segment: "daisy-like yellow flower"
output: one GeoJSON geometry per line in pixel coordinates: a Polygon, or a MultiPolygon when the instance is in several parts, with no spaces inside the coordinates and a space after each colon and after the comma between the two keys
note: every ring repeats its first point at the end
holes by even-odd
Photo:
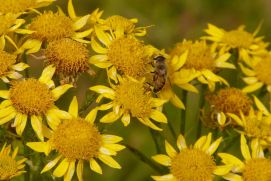
{"type": "Polygon", "coordinates": [[[69,112],[72,116],[72,118],[68,120],[64,120],[56,127],[50,131],[49,138],[48,142],[32,142],[26,143],[29,147],[38,152],[42,152],[47,155],[53,150],[59,155],[51,161],[45,166],[41,172],[42,173],[46,172],[50,170],[58,164],[58,166],[54,169],[53,174],[56,177],[64,177],[64,180],[71,181],[74,174],[75,170],[79,181],[83,181],[83,174],[84,162],[89,162],[90,169],[102,175],[102,170],[97,160],[98,159],[109,166],[113,168],[121,169],[121,166],[111,157],[118,154],[116,153],[126,147],[123,146],[117,143],[122,140],[122,138],[114,135],[102,134],[99,131],[95,126],[94,123],[96,116],[97,111],[93,110],[84,118],[80,118],[78,115],[78,105],[76,97],[74,97],[71,103],[69,108],[69,112]]]}
{"type": "Polygon", "coordinates": [[[165,143],[165,148],[168,155],[160,154],[156,155],[152,157],[155,161],[161,164],[170,168],[170,173],[165,175],[159,176],[152,176],[153,179],[157,181],[212,181],[217,171],[217,167],[214,159],[212,155],[215,153],[222,140],[222,136],[212,143],[211,144],[212,136],[211,132],[207,136],[203,136],[197,140],[194,146],[188,147],[184,138],[183,135],[179,135],[177,142],[177,146],[180,151],[176,151],[166,140],[165,143]]]}
{"type": "Polygon", "coordinates": [[[244,82],[248,85],[242,89],[245,92],[253,92],[263,87],[264,86],[266,86],[268,92],[271,92],[271,82],[270,78],[271,74],[270,72],[271,66],[271,52],[269,52],[261,56],[255,57],[254,57],[253,61],[250,62],[253,62],[245,65],[244,65],[240,63],[241,64],[239,64],[242,71],[245,75],[246,77],[243,78],[244,82]]]}
{"type": "Polygon", "coordinates": [[[99,102],[103,97],[107,98],[111,100],[110,102],[106,104],[100,105],[97,109],[101,110],[105,110],[112,109],[112,111],[100,119],[100,122],[106,123],[110,123],[116,121],[120,118],[124,125],[127,126],[130,122],[131,117],[137,118],[140,122],[149,127],[153,129],[161,131],[162,129],[158,127],[153,123],[152,123],[151,119],[158,122],[163,123],[167,123],[167,119],[165,115],[157,109],[157,108],[162,106],[166,101],[158,98],[154,98],[151,91],[146,89],[144,85],[144,78],[140,81],[134,79],[129,77],[130,78],[119,78],[119,85],[112,85],[112,88],[101,85],[90,87],[90,90],[94,91],[100,94],[97,100],[99,102]]]}
{"type": "Polygon", "coordinates": [[[218,44],[221,49],[221,51],[225,51],[227,52],[231,49],[238,49],[239,55],[239,59],[241,59],[245,61],[250,61],[251,56],[259,55],[265,52],[266,52],[266,48],[269,44],[262,41],[263,37],[257,37],[257,35],[260,29],[260,24],[259,27],[252,33],[250,33],[244,30],[246,26],[241,26],[234,30],[229,31],[225,31],[224,29],[219,28],[214,25],[210,24],[208,24],[208,28],[204,31],[210,36],[203,37],[203,38],[214,42],[218,44]]]}
{"type": "Polygon", "coordinates": [[[101,18],[99,22],[103,28],[104,29],[109,31],[118,32],[124,33],[125,35],[142,36],[146,35],[146,27],[136,27],[136,25],[135,25],[138,21],[136,18],[130,19],[127,18],[119,15],[112,15],[114,16],[110,16],[104,20],[102,19],[101,18]]]}
{"type": "Polygon", "coordinates": [[[153,61],[151,57],[155,50],[153,47],[145,45],[134,37],[130,36],[126,36],[122,33],[109,33],[105,31],[100,27],[95,28],[96,39],[94,35],[91,42],[92,49],[99,55],[95,55],[90,58],[89,63],[93,64],[100,68],[108,68],[108,76],[112,79],[116,81],[117,77],[116,75],[119,74],[129,76],[136,78],[140,78],[145,76],[152,69],[151,62],[153,61]]]}
{"type": "Polygon", "coordinates": [[[212,121],[212,119],[214,119],[213,121],[217,121],[219,127],[223,128],[228,125],[231,124],[235,124],[235,122],[232,122],[230,118],[230,117],[226,115],[229,113],[239,116],[241,111],[244,115],[248,115],[249,112],[252,107],[252,103],[253,103],[248,96],[239,89],[231,87],[232,88],[225,88],[220,90],[215,94],[208,95],[207,94],[206,99],[209,104],[210,109],[211,113],[211,118],[206,118],[210,120],[207,121],[212,121]]]}
{"type": "Polygon", "coordinates": [[[1,150],[0,155],[0,180],[9,180],[26,172],[26,171],[23,170],[24,166],[24,162],[28,159],[24,158],[23,158],[18,161],[16,161],[16,157],[18,152],[18,148],[17,146],[11,155],[11,147],[10,145],[6,147],[6,145],[4,145],[1,150]]]}
{"type": "Polygon", "coordinates": [[[34,18],[32,22],[28,25],[28,29],[34,32],[30,36],[30,38],[24,42],[22,46],[19,48],[18,53],[20,53],[27,50],[26,54],[38,52],[40,50],[42,43],[57,40],[64,38],[71,38],[79,42],[85,43],[89,43],[89,41],[84,39],[86,37],[90,35],[93,29],[82,30],[87,23],[88,19],[91,15],[86,15],[82,17],[78,18],[74,20],[70,17],[66,16],[59,7],[58,12],[54,13],[55,12],[49,11],[45,12],[34,18]]]}
{"type": "Polygon", "coordinates": [[[32,11],[36,12],[36,8],[44,7],[49,5],[56,0],[2,0],[0,4],[0,14],[15,13],[24,13],[28,11],[32,11]]]}
{"type": "Polygon", "coordinates": [[[45,56],[48,63],[49,64],[53,64],[56,68],[56,74],[58,74],[62,82],[71,82],[75,83],[75,82],[80,74],[81,73],[86,72],[88,71],[91,75],[95,73],[89,66],[88,59],[89,61],[89,51],[85,45],[81,43],[74,40],[67,38],[50,42],[45,50],[45,56]]]}
{"type": "Polygon", "coordinates": [[[218,156],[221,157],[223,165],[219,166],[220,170],[218,173],[219,175],[223,176],[224,179],[231,181],[269,181],[271,177],[271,160],[267,158],[265,158],[264,153],[258,141],[256,140],[251,141],[250,149],[247,143],[247,141],[244,135],[241,135],[241,145],[240,145],[242,156],[243,156],[245,160],[243,161],[236,157],[230,154],[226,153],[218,153],[218,156]],[[251,147],[251,152],[250,150],[251,147]]]}
{"type": "Polygon", "coordinates": [[[175,85],[185,90],[197,93],[198,91],[190,82],[196,78],[198,76],[194,70],[188,69],[183,69],[184,64],[186,60],[188,53],[188,52],[185,53],[179,56],[175,55],[174,57],[166,59],[167,74],[166,81],[166,82],[162,90],[158,92],[158,96],[162,99],[168,100],[177,107],[180,108],[184,109],[185,107],[183,103],[174,92],[173,87],[175,85]]]}
{"type": "Polygon", "coordinates": [[[31,78],[26,79],[19,81],[14,82],[9,90],[0,90],[0,98],[6,99],[0,103],[0,125],[4,124],[14,119],[12,127],[16,127],[16,131],[18,135],[22,135],[27,122],[27,119],[30,118],[32,127],[40,140],[44,140],[43,127],[43,119],[44,115],[47,119],[47,122],[50,127],[54,127],[58,123],[60,118],[70,118],[70,116],[67,112],[60,110],[55,106],[54,102],[59,99],[59,97],[67,91],[67,90],[73,86],[68,84],[54,88],[54,82],[52,81],[52,77],[56,69],[53,66],[49,66],[44,69],[40,78],[39,79],[31,78]]]}
{"type": "Polygon", "coordinates": [[[188,41],[184,40],[183,42],[179,43],[177,43],[173,50],[172,50],[170,54],[173,58],[175,55],[179,56],[186,53],[187,50],[189,54],[185,57],[187,57],[183,66],[183,70],[184,69],[192,70],[197,77],[198,81],[204,84],[207,84],[210,90],[213,91],[215,88],[215,83],[219,82],[228,85],[227,81],[221,77],[215,74],[218,68],[227,68],[234,69],[235,67],[234,65],[226,61],[232,56],[228,53],[219,54],[216,52],[216,48],[217,47],[208,45],[205,41],[201,40],[202,41],[197,41],[193,43],[192,41],[188,41]]]}
{"type": "Polygon", "coordinates": [[[0,79],[6,83],[7,83],[10,81],[9,78],[12,79],[18,79],[22,77],[22,75],[16,71],[22,71],[30,66],[22,62],[16,64],[16,58],[17,56],[13,54],[11,54],[5,51],[1,50],[0,51],[0,79]]]}
{"type": "Polygon", "coordinates": [[[21,15],[19,14],[7,13],[8,14],[4,14],[0,15],[0,23],[1,21],[0,28],[0,50],[3,50],[5,46],[6,42],[6,40],[10,43],[17,49],[17,45],[16,44],[10,36],[9,34],[11,33],[28,34],[32,33],[32,31],[20,28],[25,22],[25,20],[23,19],[17,18],[21,15]]]}

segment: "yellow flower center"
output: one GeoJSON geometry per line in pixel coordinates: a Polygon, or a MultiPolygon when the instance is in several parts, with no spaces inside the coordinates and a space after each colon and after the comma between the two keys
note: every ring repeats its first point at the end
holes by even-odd
{"type": "Polygon", "coordinates": [[[223,42],[231,46],[231,48],[249,48],[249,47],[253,42],[254,39],[252,34],[249,33],[243,30],[232,30],[234,31],[225,32],[225,33],[222,39],[223,42]]]}
{"type": "Polygon", "coordinates": [[[114,15],[109,17],[105,20],[105,25],[106,25],[112,29],[112,30],[123,29],[125,33],[132,33],[135,27],[134,23],[132,22],[128,19],[124,17],[118,15],[114,15]]]}
{"type": "Polygon", "coordinates": [[[270,122],[271,117],[263,117],[262,120],[259,120],[257,116],[258,115],[253,115],[255,116],[250,116],[246,117],[246,124],[244,128],[245,132],[247,135],[255,138],[266,139],[268,140],[271,135],[271,127],[268,123],[270,122]],[[270,120],[267,120],[268,119],[270,120]]]}
{"type": "Polygon", "coordinates": [[[116,87],[116,93],[115,102],[117,105],[121,105],[121,106],[126,112],[131,113],[133,117],[143,118],[145,117],[149,117],[150,114],[152,110],[151,99],[151,94],[145,90],[145,89],[142,83],[138,82],[130,81],[125,81],[116,87]]]}
{"type": "Polygon", "coordinates": [[[29,8],[34,7],[36,7],[35,6],[37,2],[36,0],[2,0],[0,4],[0,12],[5,14],[8,13],[18,13],[23,12],[29,8]]]}
{"type": "Polygon", "coordinates": [[[196,149],[184,149],[179,153],[172,159],[171,172],[178,181],[203,181],[212,180],[212,174],[216,166],[216,165],[212,157],[209,155],[200,150],[196,149]]]}
{"type": "Polygon", "coordinates": [[[271,70],[270,72],[271,68],[271,55],[269,54],[265,56],[255,65],[255,67],[254,68],[256,73],[256,77],[262,82],[268,85],[271,85],[271,70]]]}
{"type": "Polygon", "coordinates": [[[65,157],[69,159],[80,159],[89,160],[94,157],[98,156],[99,150],[102,144],[102,139],[101,135],[98,130],[98,129],[88,122],[80,118],[76,118],[78,119],[68,120],[64,121],[63,123],[58,126],[53,135],[50,141],[52,141],[53,145],[54,148],[61,154],[65,157]]]}
{"type": "Polygon", "coordinates": [[[29,115],[36,115],[45,114],[54,104],[54,99],[52,94],[48,87],[44,84],[35,79],[30,78],[26,80],[22,81],[15,82],[12,86],[10,90],[10,99],[14,107],[18,112],[29,115]]]}
{"type": "Polygon", "coordinates": [[[113,41],[109,48],[108,56],[113,65],[123,74],[137,78],[144,76],[145,73],[146,75],[146,64],[148,64],[147,57],[145,51],[144,45],[135,39],[133,38],[120,38],[113,41]]]}
{"type": "Polygon", "coordinates": [[[75,75],[80,72],[83,72],[89,69],[88,64],[89,55],[88,50],[83,44],[73,40],[71,39],[66,38],[59,40],[51,42],[50,42],[45,52],[49,64],[54,64],[56,68],[56,72],[58,73],[62,73],[66,75],[70,75],[71,74],[75,75]]]}
{"type": "Polygon", "coordinates": [[[201,41],[193,43],[192,41],[187,41],[180,43],[176,44],[175,48],[171,51],[171,56],[177,55],[179,56],[185,52],[187,49],[188,51],[188,56],[186,61],[183,68],[200,70],[205,69],[214,70],[215,68],[214,59],[212,55],[210,47],[207,45],[205,41],[201,41]]]}
{"type": "Polygon", "coordinates": [[[6,74],[6,72],[7,74],[9,70],[12,65],[16,63],[16,56],[8,53],[2,50],[0,50],[0,76],[2,76],[6,74]]]}
{"type": "Polygon", "coordinates": [[[31,34],[32,37],[38,39],[45,41],[45,40],[50,41],[57,40],[62,38],[71,37],[74,33],[72,20],[68,17],[59,13],[54,13],[50,11],[49,11],[35,18],[32,22],[29,27],[30,31],[31,30],[37,31],[35,33],[31,34]]]}
{"type": "Polygon", "coordinates": [[[246,181],[270,181],[271,177],[271,160],[263,158],[257,158],[247,161],[247,163],[245,165],[245,167],[242,173],[243,173],[243,180],[246,181]]]}
{"type": "Polygon", "coordinates": [[[2,35],[8,33],[9,28],[13,25],[14,25],[15,22],[18,16],[18,15],[13,14],[11,13],[7,13],[9,14],[1,15],[0,16],[0,35],[2,35]]]}
{"type": "Polygon", "coordinates": [[[224,88],[226,89],[222,89],[216,94],[218,95],[212,95],[208,97],[207,98],[207,99],[211,106],[213,106],[216,111],[227,113],[232,113],[238,115],[239,115],[240,111],[241,111],[246,115],[248,114],[252,104],[252,102],[248,96],[239,89],[235,88],[224,88]]]}
{"type": "Polygon", "coordinates": [[[0,158],[0,180],[7,180],[14,176],[17,172],[17,164],[16,162],[11,156],[7,155],[1,155],[0,158]]]}

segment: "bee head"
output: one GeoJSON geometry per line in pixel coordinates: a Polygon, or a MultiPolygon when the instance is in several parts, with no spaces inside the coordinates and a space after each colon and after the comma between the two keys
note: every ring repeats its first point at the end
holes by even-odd
{"type": "Polygon", "coordinates": [[[158,56],[153,59],[156,60],[158,62],[164,62],[165,61],[165,57],[161,55],[158,56]]]}

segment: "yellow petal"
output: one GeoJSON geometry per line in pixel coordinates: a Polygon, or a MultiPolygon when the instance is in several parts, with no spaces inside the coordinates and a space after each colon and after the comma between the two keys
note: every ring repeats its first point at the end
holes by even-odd
{"type": "Polygon", "coordinates": [[[219,138],[214,142],[211,144],[207,151],[208,154],[211,155],[215,152],[222,141],[222,137],[219,138]]]}
{"type": "Polygon", "coordinates": [[[130,114],[128,113],[124,113],[121,119],[121,120],[124,125],[124,126],[128,126],[130,122],[130,114]]]}
{"type": "Polygon", "coordinates": [[[253,92],[261,88],[264,84],[262,82],[259,82],[249,85],[242,89],[243,92],[248,93],[253,92]]]}
{"type": "Polygon", "coordinates": [[[157,154],[159,155],[152,156],[152,159],[161,164],[162,165],[167,166],[171,166],[171,158],[169,156],[161,154],[157,154]]]}
{"type": "Polygon", "coordinates": [[[91,46],[94,51],[101,54],[107,54],[108,50],[100,45],[93,37],[91,40],[91,46]]]}
{"type": "Polygon", "coordinates": [[[241,151],[243,156],[246,160],[250,160],[251,158],[251,156],[248,145],[247,146],[247,142],[245,137],[242,133],[241,138],[241,151]]]}
{"type": "Polygon", "coordinates": [[[62,119],[68,120],[66,119],[72,119],[72,117],[68,112],[60,110],[61,109],[55,108],[53,108],[49,110],[48,113],[49,114],[54,114],[57,118],[62,119]]]}
{"type": "Polygon", "coordinates": [[[71,161],[69,165],[68,169],[64,177],[64,181],[71,181],[75,171],[75,161],[71,161]]]}
{"type": "Polygon", "coordinates": [[[103,162],[109,166],[113,168],[115,168],[120,169],[121,167],[111,156],[100,154],[98,158],[103,162]]]}
{"type": "Polygon", "coordinates": [[[75,31],[80,29],[84,27],[87,23],[88,19],[89,19],[90,15],[86,15],[80,18],[75,22],[74,21],[73,27],[75,31]]]}
{"type": "Polygon", "coordinates": [[[166,174],[168,175],[156,176],[150,176],[156,181],[177,181],[177,179],[171,174],[166,174]]]}
{"type": "Polygon", "coordinates": [[[30,66],[22,62],[17,64],[16,64],[12,66],[12,69],[19,71],[22,71],[29,67],[30,66]]]}
{"type": "Polygon", "coordinates": [[[53,160],[46,164],[46,166],[42,169],[41,174],[48,171],[54,167],[58,162],[61,158],[61,156],[56,157],[54,160],[53,160]]]}
{"type": "Polygon", "coordinates": [[[229,181],[243,181],[242,177],[239,175],[231,173],[228,174],[222,177],[225,179],[229,181]]]}
{"type": "Polygon", "coordinates": [[[270,115],[270,112],[268,110],[260,100],[255,96],[253,96],[255,104],[256,104],[257,108],[261,111],[266,115],[270,115]]]}
{"type": "Polygon", "coordinates": [[[116,121],[120,118],[121,114],[115,114],[114,112],[110,112],[104,116],[100,119],[100,122],[105,123],[111,123],[116,121]]]}
{"type": "Polygon", "coordinates": [[[153,129],[158,131],[162,131],[162,129],[158,127],[154,124],[147,118],[143,118],[142,120],[142,118],[138,118],[139,121],[145,125],[153,129]]]}
{"type": "Polygon", "coordinates": [[[103,96],[107,98],[112,99],[114,98],[115,92],[114,90],[108,87],[101,85],[97,85],[99,86],[95,86],[88,88],[91,90],[98,93],[103,95],[103,96]]]}
{"type": "Polygon", "coordinates": [[[199,138],[194,145],[194,148],[201,149],[201,151],[206,141],[207,137],[205,136],[203,136],[199,138]]]}
{"type": "Polygon", "coordinates": [[[72,19],[76,19],[77,18],[74,8],[72,0],[69,0],[68,3],[68,13],[71,18],[72,19]]]}
{"type": "Polygon", "coordinates": [[[233,165],[235,168],[236,166],[235,170],[239,170],[239,171],[244,167],[244,163],[236,157],[230,154],[224,153],[218,153],[218,156],[222,159],[222,163],[226,164],[227,165],[233,165]],[[239,169],[236,169],[237,168],[239,169]]]}
{"type": "Polygon", "coordinates": [[[9,97],[9,91],[7,90],[0,90],[0,97],[4,99],[8,99],[9,97]]]}
{"type": "Polygon", "coordinates": [[[123,140],[121,137],[113,135],[111,135],[105,134],[107,135],[102,135],[103,142],[106,144],[112,144],[117,143],[123,140]]]}
{"type": "Polygon", "coordinates": [[[32,127],[40,140],[43,141],[44,141],[44,138],[42,130],[42,118],[38,116],[32,115],[31,118],[31,123],[32,127]]]}
{"type": "Polygon", "coordinates": [[[69,162],[67,158],[66,158],[61,161],[61,162],[54,171],[53,174],[55,177],[60,177],[64,176],[68,169],[69,165],[70,162],[69,162]]]}
{"type": "Polygon", "coordinates": [[[68,110],[69,114],[70,114],[75,118],[79,117],[78,116],[78,102],[76,96],[74,96],[71,102],[69,108],[69,112],[68,110]]]}
{"type": "Polygon", "coordinates": [[[177,142],[177,146],[180,151],[185,148],[187,148],[186,142],[184,137],[182,134],[178,136],[177,142]]]}
{"type": "Polygon", "coordinates": [[[242,120],[236,115],[235,114],[227,113],[227,115],[233,119],[238,125],[243,126],[244,126],[244,124],[242,120]]]}
{"type": "Polygon", "coordinates": [[[185,109],[185,106],[181,100],[182,99],[178,99],[180,98],[175,94],[174,93],[170,99],[170,102],[177,107],[181,109],[185,109]]]}
{"type": "Polygon", "coordinates": [[[93,124],[96,118],[98,109],[96,108],[93,109],[89,112],[85,118],[85,120],[86,120],[92,124],[93,124]]]}
{"type": "Polygon", "coordinates": [[[102,174],[102,170],[100,166],[96,161],[95,159],[92,159],[89,161],[91,170],[95,171],[97,173],[102,174]]]}
{"type": "Polygon", "coordinates": [[[125,149],[125,146],[118,144],[104,144],[103,147],[104,147],[117,152],[122,150],[125,149]]]}
{"type": "Polygon", "coordinates": [[[8,106],[10,107],[6,107],[2,109],[0,109],[0,119],[5,117],[11,114],[12,113],[16,112],[13,106],[8,106]]]}
{"type": "Polygon", "coordinates": [[[25,128],[27,121],[27,115],[22,115],[22,119],[19,125],[16,126],[16,133],[21,136],[25,128]]]}
{"type": "Polygon", "coordinates": [[[47,66],[43,71],[42,74],[39,79],[39,81],[45,84],[47,84],[52,78],[55,72],[55,67],[52,65],[47,66]]]}
{"type": "Polygon", "coordinates": [[[258,82],[258,79],[255,77],[244,77],[243,80],[246,84],[254,84],[258,82]]]}
{"type": "Polygon", "coordinates": [[[55,100],[58,100],[60,97],[61,96],[68,90],[72,87],[73,87],[73,86],[69,84],[67,84],[59,86],[52,90],[52,93],[55,100]]]}
{"type": "Polygon", "coordinates": [[[99,28],[95,27],[95,31],[96,35],[100,41],[101,42],[107,47],[109,44],[110,46],[111,41],[108,36],[104,31],[99,28]]]}
{"type": "Polygon", "coordinates": [[[83,167],[84,165],[83,160],[79,160],[77,164],[76,173],[77,173],[77,177],[79,181],[83,181],[83,167]]]}
{"type": "Polygon", "coordinates": [[[218,175],[222,176],[227,174],[231,171],[232,167],[232,165],[223,165],[221,166],[216,166],[215,170],[212,172],[216,175],[218,175]]]}
{"type": "Polygon", "coordinates": [[[27,142],[29,143],[25,144],[33,150],[37,152],[46,153],[48,153],[48,150],[50,150],[50,146],[48,142],[27,142]]]}
{"type": "Polygon", "coordinates": [[[16,114],[16,112],[13,112],[11,113],[7,116],[0,119],[0,125],[4,124],[15,118],[16,114]]]}
{"type": "Polygon", "coordinates": [[[163,123],[167,123],[167,117],[161,112],[155,109],[155,110],[152,111],[150,115],[150,119],[151,118],[156,121],[159,122],[163,123]]]}
{"type": "Polygon", "coordinates": [[[100,153],[106,155],[115,155],[118,153],[116,151],[109,149],[105,147],[101,146],[99,150],[100,153]]]}
{"type": "Polygon", "coordinates": [[[169,144],[167,140],[165,140],[165,146],[166,152],[169,156],[170,157],[172,158],[175,157],[175,156],[177,153],[175,149],[169,144]]]}

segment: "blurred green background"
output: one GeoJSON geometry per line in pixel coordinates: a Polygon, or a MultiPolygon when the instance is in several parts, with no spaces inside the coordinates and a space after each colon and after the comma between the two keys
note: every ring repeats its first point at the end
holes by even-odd
{"type": "MultiPolygon", "coordinates": [[[[175,43],[184,39],[196,39],[203,35],[203,29],[207,27],[207,23],[212,23],[227,30],[237,27],[242,24],[246,25],[248,31],[253,32],[261,20],[264,22],[260,34],[265,36],[267,41],[271,39],[271,1],[269,0],[206,0],[95,0],[73,0],[77,14],[82,15],[92,12],[94,9],[99,8],[104,11],[103,18],[113,15],[121,15],[130,18],[139,18],[139,26],[156,25],[150,29],[146,37],[144,37],[144,41],[160,48],[171,49],[175,43]]],[[[111,169],[103,164],[102,165],[104,171],[103,175],[99,175],[89,170],[88,164],[85,165],[85,180],[100,181],[145,181],[152,180],[149,176],[157,174],[153,169],[140,160],[127,149],[118,154],[116,158],[122,166],[122,170],[111,169]]],[[[149,129],[136,121],[132,121],[128,127],[124,127],[119,121],[111,125],[104,126],[103,132],[110,134],[115,134],[124,137],[123,143],[131,145],[149,157],[156,154],[157,151],[149,129]]],[[[97,85],[99,77],[92,78],[85,75],[81,78],[76,92],[79,98],[81,105],[87,88],[92,85],[97,85]]],[[[180,111],[167,103],[165,110],[176,134],[179,134],[181,116],[180,111]]],[[[186,127],[186,136],[191,144],[196,138],[195,133],[197,128],[193,128],[193,123],[198,123],[198,109],[192,109],[188,115],[187,119],[191,122],[186,127]]],[[[188,111],[189,107],[198,108],[199,95],[189,94],[188,111]]],[[[165,130],[162,134],[162,139],[167,138],[172,145],[176,146],[174,136],[169,131],[168,127],[164,126],[165,130]]],[[[60,5],[66,12],[67,6],[67,0],[58,0],[55,4],[60,5]]],[[[59,101],[70,103],[72,92],[70,92],[59,101]]],[[[33,75],[38,76],[37,69],[33,68],[33,75]]],[[[39,180],[48,180],[44,178],[44,177],[39,180]]],[[[165,150],[161,150],[163,154],[165,150]]],[[[37,175],[36,178],[41,177],[37,175]]]]}

